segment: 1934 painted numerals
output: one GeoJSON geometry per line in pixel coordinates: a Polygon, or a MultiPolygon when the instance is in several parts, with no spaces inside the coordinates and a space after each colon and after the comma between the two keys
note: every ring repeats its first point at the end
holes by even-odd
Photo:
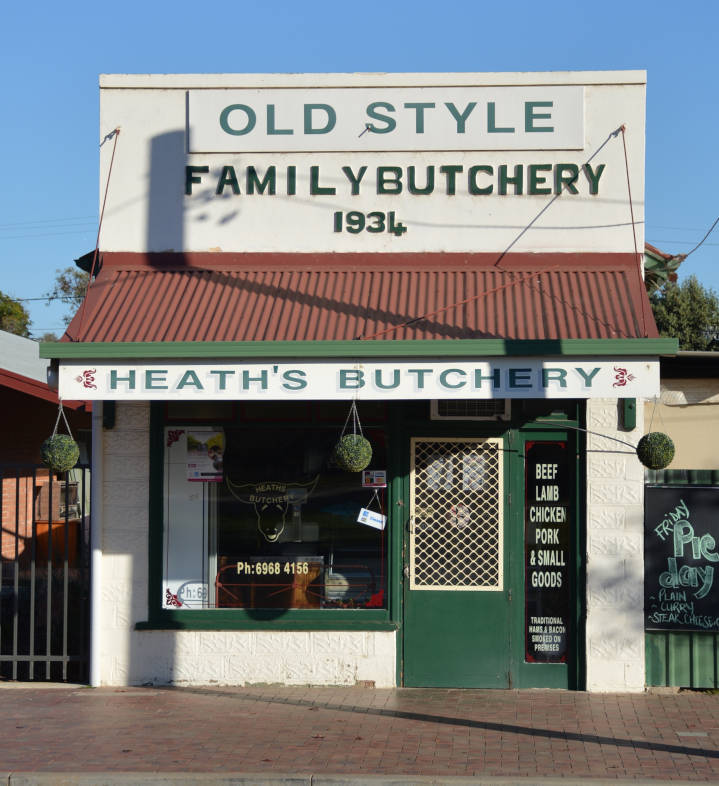
{"type": "Polygon", "coordinates": [[[358,234],[364,231],[372,233],[380,233],[387,232],[399,237],[408,230],[403,223],[396,221],[394,211],[387,212],[375,211],[365,214],[358,211],[335,211],[334,216],[334,232],[340,232],[345,231],[352,234],[358,234]]]}

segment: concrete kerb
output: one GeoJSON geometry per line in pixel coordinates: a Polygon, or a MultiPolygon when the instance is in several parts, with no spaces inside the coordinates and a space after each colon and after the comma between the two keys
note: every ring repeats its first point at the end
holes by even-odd
{"type": "Polygon", "coordinates": [[[35,682],[27,681],[28,682],[7,680],[1,679],[0,684],[1,690],[36,690],[40,689],[44,690],[48,689],[53,690],[86,690],[90,689],[89,685],[82,683],[56,682],[51,682],[39,681],[35,682]]]}
{"type": "MultiPolygon", "coordinates": [[[[526,786],[530,784],[540,786],[568,786],[568,778],[519,778],[451,776],[447,777],[390,775],[384,776],[356,775],[314,775],[250,773],[162,773],[140,772],[104,772],[82,773],[18,772],[4,775],[1,780],[9,786],[142,786],[195,786],[199,784],[213,786],[526,786]]],[[[582,779],[584,786],[615,786],[622,783],[630,783],[634,786],[687,786],[695,781],[605,778],[601,779],[582,779]]]]}

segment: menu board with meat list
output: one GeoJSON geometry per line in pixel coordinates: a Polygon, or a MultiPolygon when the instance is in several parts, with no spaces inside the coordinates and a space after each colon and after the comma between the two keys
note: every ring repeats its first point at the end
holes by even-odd
{"type": "Polygon", "coordinates": [[[570,560],[570,523],[569,518],[570,486],[567,443],[562,442],[528,442],[526,446],[525,467],[525,661],[541,663],[559,663],[567,661],[570,602],[569,564],[570,560]]]}

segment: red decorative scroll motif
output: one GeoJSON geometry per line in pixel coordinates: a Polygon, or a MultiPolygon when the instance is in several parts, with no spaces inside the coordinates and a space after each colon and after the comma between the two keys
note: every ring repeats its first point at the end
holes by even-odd
{"type": "Polygon", "coordinates": [[[180,436],[186,432],[183,430],[169,430],[167,436],[167,447],[169,447],[179,440],[180,436]]]}
{"type": "Polygon", "coordinates": [[[169,606],[180,607],[182,606],[182,602],[181,602],[176,594],[172,594],[170,590],[166,588],[166,597],[165,604],[169,606]]]}
{"type": "Polygon", "coordinates": [[[95,380],[96,369],[90,369],[88,370],[84,370],[80,376],[76,377],[76,381],[82,384],[84,388],[89,389],[97,389],[97,385],[94,384],[95,380]]]}
{"type": "Polygon", "coordinates": [[[614,367],[616,381],[613,385],[613,387],[621,387],[626,386],[627,382],[632,382],[635,378],[635,376],[629,373],[626,368],[618,367],[614,367]]]}

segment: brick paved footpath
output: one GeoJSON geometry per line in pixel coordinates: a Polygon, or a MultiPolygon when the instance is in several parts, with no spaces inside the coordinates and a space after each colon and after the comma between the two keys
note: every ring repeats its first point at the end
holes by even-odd
{"type": "Polygon", "coordinates": [[[696,691],[631,694],[592,694],[561,691],[507,691],[290,687],[121,688],[45,687],[0,683],[0,777],[11,783],[32,783],[16,773],[35,773],[40,783],[43,773],[88,773],[89,782],[141,782],[151,781],[149,773],[204,775],[209,783],[212,774],[240,773],[255,774],[255,782],[288,782],[291,775],[308,784],[307,775],[327,783],[325,776],[383,776],[382,782],[392,782],[390,776],[404,776],[403,782],[444,782],[452,777],[527,779],[561,779],[566,783],[595,779],[719,781],[719,695],[696,691]]]}

